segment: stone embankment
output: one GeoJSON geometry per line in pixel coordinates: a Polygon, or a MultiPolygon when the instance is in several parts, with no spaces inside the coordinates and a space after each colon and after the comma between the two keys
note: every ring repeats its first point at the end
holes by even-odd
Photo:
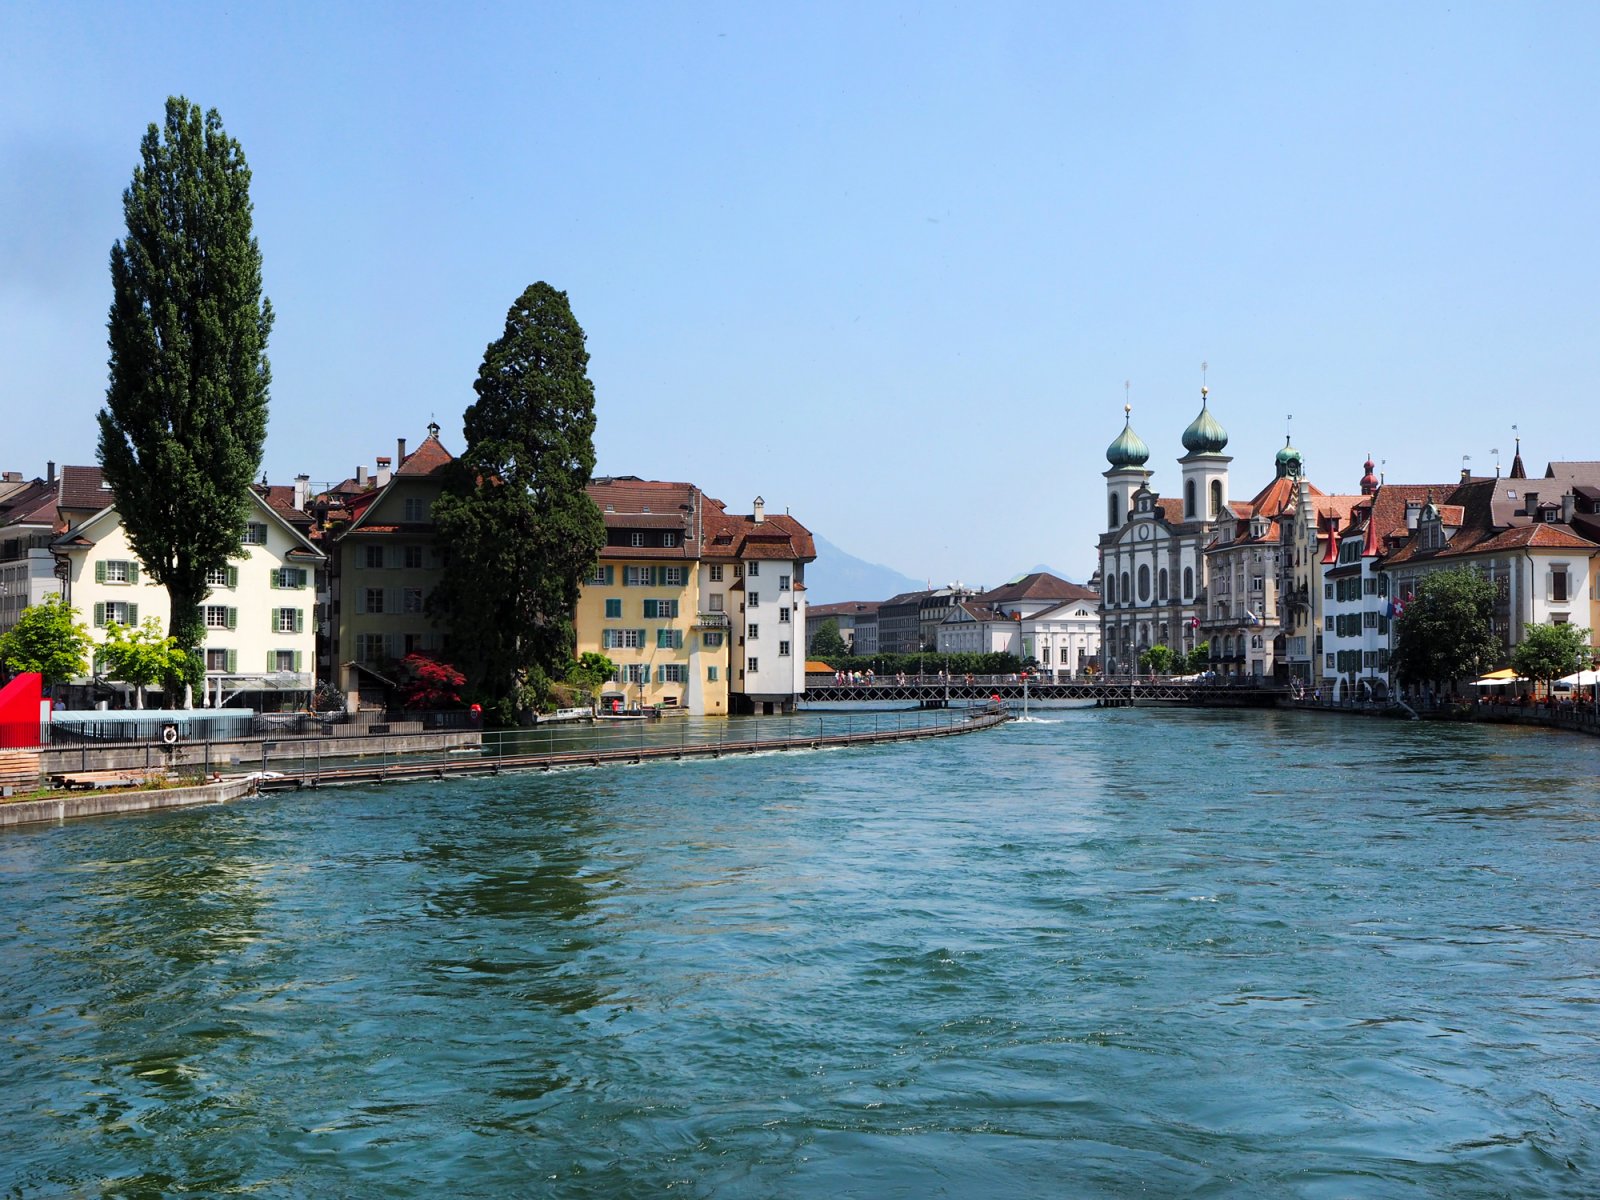
{"type": "Polygon", "coordinates": [[[40,822],[56,822],[71,818],[141,812],[228,802],[256,792],[256,783],[254,779],[234,778],[194,786],[135,791],[93,791],[78,793],[66,793],[48,798],[0,803],[0,828],[40,822]]]}
{"type": "Polygon", "coordinates": [[[1520,705],[1462,701],[1458,703],[1438,702],[1432,705],[1403,706],[1392,704],[1319,702],[1309,699],[1296,701],[1285,699],[1279,703],[1281,708],[1355,716],[1397,718],[1445,721],[1478,722],[1551,728],[1600,736],[1600,714],[1592,706],[1567,703],[1520,705]]]}

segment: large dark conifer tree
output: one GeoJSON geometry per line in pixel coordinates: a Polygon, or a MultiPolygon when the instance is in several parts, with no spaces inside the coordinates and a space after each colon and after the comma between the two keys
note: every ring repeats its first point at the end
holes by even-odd
{"type": "Polygon", "coordinates": [[[503,336],[488,346],[474,387],[479,399],[464,412],[465,450],[452,466],[450,484],[433,508],[439,543],[445,554],[445,575],[430,599],[431,611],[451,628],[451,657],[465,671],[473,693],[508,717],[544,701],[550,679],[565,667],[574,647],[573,614],[580,588],[606,539],[602,516],[585,491],[594,467],[595,406],[584,333],[572,315],[566,294],[541,281],[527,288],[508,312],[503,336]]]}
{"type": "MultiPolygon", "coordinates": [[[[186,652],[201,646],[207,571],[220,568],[241,548],[248,507],[247,490],[260,464],[266,431],[270,374],[265,349],[273,318],[270,304],[262,297],[261,255],[252,231],[251,176],[239,144],[224,132],[219,116],[179,97],[167,99],[164,126],[150,125],[141,144],[141,161],[123,198],[127,235],[111,249],[113,296],[109,319],[109,386],[100,421],[99,456],[134,551],[152,578],[166,588],[172,606],[168,632],[186,652]]],[[[199,654],[188,654],[188,682],[195,683],[204,667],[199,654]]]]}

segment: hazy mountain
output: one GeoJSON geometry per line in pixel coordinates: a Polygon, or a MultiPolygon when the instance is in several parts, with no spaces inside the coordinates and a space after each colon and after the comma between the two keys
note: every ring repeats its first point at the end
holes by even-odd
{"type": "Polygon", "coordinates": [[[1043,564],[1037,564],[1021,574],[1046,573],[1076,583],[1081,583],[1066,572],[1055,567],[1043,564]]]}
{"type": "Polygon", "coordinates": [[[813,533],[818,558],[807,566],[805,579],[808,604],[826,604],[857,600],[862,601],[881,601],[900,593],[924,588],[926,584],[885,566],[868,562],[847,553],[821,536],[813,533]]]}

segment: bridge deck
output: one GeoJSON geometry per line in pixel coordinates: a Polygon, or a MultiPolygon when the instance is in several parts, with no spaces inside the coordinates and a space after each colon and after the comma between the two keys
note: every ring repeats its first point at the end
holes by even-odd
{"type": "Polygon", "coordinates": [[[871,684],[808,682],[803,699],[807,703],[908,701],[927,706],[959,701],[983,701],[997,697],[1006,702],[1027,699],[1044,702],[1052,700],[1092,701],[1105,705],[1122,705],[1155,701],[1201,705],[1268,705],[1287,692],[1274,686],[1237,686],[1203,682],[1156,679],[1086,680],[1023,683],[1004,678],[986,677],[967,682],[963,677],[946,680],[876,680],[871,684]]]}

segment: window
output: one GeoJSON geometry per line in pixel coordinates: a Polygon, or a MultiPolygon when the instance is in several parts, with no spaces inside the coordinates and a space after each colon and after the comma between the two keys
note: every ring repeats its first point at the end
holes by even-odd
{"type": "Polygon", "coordinates": [[[365,612],[375,614],[380,614],[384,612],[384,588],[379,588],[364,588],[365,612]]]}
{"type": "Polygon", "coordinates": [[[1368,578],[1363,581],[1363,590],[1366,595],[1375,595],[1377,592],[1377,580],[1373,578],[1368,578]]]}
{"type": "Polygon", "coordinates": [[[713,665],[708,667],[707,672],[707,680],[710,682],[717,682],[719,679],[719,668],[713,665]]]}
{"type": "Polygon", "coordinates": [[[237,578],[236,569],[231,567],[223,567],[206,571],[206,584],[212,588],[231,588],[236,586],[237,578]]]}
{"type": "Polygon", "coordinates": [[[733,565],[733,576],[735,580],[742,578],[743,574],[743,569],[742,564],[737,563],[733,565]]]}
{"type": "Polygon", "coordinates": [[[301,610],[293,608],[281,608],[274,610],[273,631],[279,633],[300,633],[303,629],[303,614],[301,610]]]}
{"type": "Polygon", "coordinates": [[[205,667],[208,672],[224,672],[228,671],[227,659],[229,652],[224,649],[208,648],[205,652],[205,667]]]}
{"type": "Polygon", "coordinates": [[[624,669],[624,674],[627,682],[637,684],[645,684],[649,682],[650,669],[648,664],[629,664],[624,669]]]}
{"type": "Polygon", "coordinates": [[[632,532],[630,535],[630,545],[634,547],[643,547],[645,544],[645,535],[641,532],[632,532]]]}
{"type": "Polygon", "coordinates": [[[624,585],[629,586],[651,586],[653,581],[652,568],[647,566],[627,566],[624,570],[624,585]]]}
{"type": "Polygon", "coordinates": [[[779,607],[779,623],[790,623],[791,619],[791,610],[787,607],[779,607]]]}
{"type": "Polygon", "coordinates": [[[589,580],[590,585],[609,585],[613,577],[611,567],[597,564],[589,580]]]}
{"type": "Polygon", "coordinates": [[[1223,508],[1223,488],[1220,480],[1213,480],[1210,485],[1210,519],[1215,520],[1221,516],[1223,508]]]}
{"type": "Polygon", "coordinates": [[[418,497],[409,497],[404,500],[403,510],[404,521],[408,523],[419,523],[426,522],[429,518],[430,503],[426,498],[418,497]]]}
{"type": "Polygon", "coordinates": [[[759,624],[752,623],[747,625],[747,630],[746,635],[748,640],[757,640],[759,637],[759,624]]]}
{"type": "Polygon", "coordinates": [[[418,569],[423,567],[423,546],[416,544],[408,544],[403,548],[404,558],[404,566],[409,569],[418,569]]]}
{"type": "Polygon", "coordinates": [[[702,634],[702,645],[707,648],[719,648],[723,643],[723,634],[719,631],[707,631],[702,634]]]}
{"type": "Polygon", "coordinates": [[[1551,613],[1551,624],[1566,624],[1570,622],[1570,615],[1565,613],[1551,613]]]}
{"type": "Polygon", "coordinates": [[[720,593],[712,593],[709,598],[709,611],[715,613],[720,613],[724,611],[724,596],[720,593]]]}
{"type": "Polygon", "coordinates": [[[759,576],[759,562],[752,562],[747,565],[747,573],[750,578],[755,578],[759,576]]]}
{"type": "Polygon", "coordinates": [[[1550,575],[1549,599],[1551,602],[1562,603],[1568,602],[1568,573],[1565,565],[1552,567],[1550,575]]]}
{"type": "Polygon", "coordinates": [[[205,628],[211,629],[224,629],[228,628],[227,617],[227,607],[208,605],[203,610],[205,628]]]}
{"type": "Polygon", "coordinates": [[[785,657],[790,656],[790,649],[791,643],[788,641],[780,641],[779,646],[778,653],[780,657],[785,657]]]}
{"type": "Polygon", "coordinates": [[[1123,571],[1120,578],[1119,591],[1122,599],[1122,603],[1126,604],[1131,603],[1132,596],[1131,579],[1129,572],[1123,571]]]}
{"type": "Polygon", "coordinates": [[[637,629],[604,629],[602,633],[602,647],[608,649],[616,648],[621,649],[637,649],[642,647],[644,642],[644,631],[637,629]]]}
{"type": "Polygon", "coordinates": [[[759,661],[757,657],[749,657],[747,661],[747,669],[751,674],[759,672],[759,661]]]}
{"type": "Polygon", "coordinates": [[[621,619],[622,615],[622,600],[619,598],[607,598],[605,601],[605,619],[621,619]]]}
{"type": "Polygon", "coordinates": [[[1184,571],[1184,588],[1183,593],[1185,599],[1190,599],[1194,596],[1193,577],[1193,569],[1186,567],[1184,571]]]}
{"type": "Polygon", "coordinates": [[[384,564],[383,545],[366,545],[365,550],[365,566],[370,569],[382,568],[384,564]]]}
{"type": "Polygon", "coordinates": [[[1374,611],[1367,611],[1362,614],[1363,619],[1362,622],[1364,628],[1376,629],[1378,622],[1378,614],[1374,611]]]}
{"type": "Polygon", "coordinates": [[[305,587],[307,582],[307,571],[303,568],[286,567],[274,570],[271,574],[270,583],[272,587],[284,589],[300,589],[305,587]]]}
{"type": "Polygon", "coordinates": [[[1115,574],[1111,574],[1106,577],[1106,593],[1105,598],[1107,603],[1114,605],[1117,597],[1116,578],[1115,574]]]}
{"type": "Polygon", "coordinates": [[[1332,615],[1325,617],[1326,626],[1325,627],[1327,632],[1333,632],[1335,628],[1335,619],[1332,615]]]}
{"type": "Polygon", "coordinates": [[[243,540],[244,545],[265,545],[267,541],[267,526],[263,523],[253,523],[247,523],[243,540]]]}
{"type": "Polygon", "coordinates": [[[1138,569],[1138,597],[1141,602],[1149,601],[1151,580],[1149,566],[1141,564],[1138,569]]]}
{"type": "Polygon", "coordinates": [[[105,561],[97,564],[96,573],[96,582],[122,584],[135,583],[139,579],[136,565],[127,561],[105,561]]]}
{"type": "Polygon", "coordinates": [[[708,571],[708,577],[711,582],[723,582],[723,565],[719,564],[714,564],[709,566],[708,571]]]}
{"type": "Polygon", "coordinates": [[[788,574],[780,574],[778,578],[778,590],[781,592],[786,592],[791,590],[791,576],[788,574]]]}
{"type": "Polygon", "coordinates": [[[759,592],[752,592],[747,593],[747,605],[752,608],[760,605],[759,592]]]}
{"type": "Polygon", "coordinates": [[[407,587],[402,590],[402,611],[406,614],[422,614],[424,610],[424,603],[423,588],[407,587]]]}
{"type": "Polygon", "coordinates": [[[273,653],[273,671],[294,673],[297,668],[296,660],[298,656],[294,650],[278,650],[273,653]]]}
{"type": "Polygon", "coordinates": [[[1115,494],[1108,496],[1108,527],[1114,528],[1120,524],[1120,498],[1115,494]]]}
{"type": "Polygon", "coordinates": [[[380,633],[362,633],[357,635],[356,642],[356,657],[358,662],[371,663],[385,658],[384,635],[380,633]]]}
{"type": "Polygon", "coordinates": [[[675,599],[645,599],[643,603],[643,614],[646,619],[671,619],[679,616],[679,601],[675,599]]]}
{"type": "Polygon", "coordinates": [[[686,568],[679,566],[662,567],[662,585],[682,587],[686,582],[686,568]]]}
{"type": "Polygon", "coordinates": [[[661,546],[666,547],[673,547],[677,545],[677,536],[675,532],[667,531],[662,534],[661,546]]]}
{"type": "Polygon", "coordinates": [[[1166,569],[1162,569],[1158,572],[1157,579],[1157,597],[1159,601],[1165,602],[1168,594],[1168,573],[1166,569]]]}
{"type": "Polygon", "coordinates": [[[681,684],[686,682],[687,667],[682,664],[664,664],[659,667],[659,682],[681,684]]]}
{"type": "Polygon", "coordinates": [[[1194,481],[1190,480],[1185,483],[1185,519],[1194,519],[1196,515],[1196,491],[1194,481]]]}

